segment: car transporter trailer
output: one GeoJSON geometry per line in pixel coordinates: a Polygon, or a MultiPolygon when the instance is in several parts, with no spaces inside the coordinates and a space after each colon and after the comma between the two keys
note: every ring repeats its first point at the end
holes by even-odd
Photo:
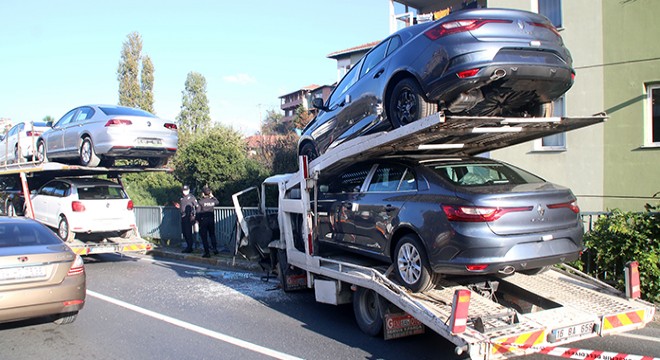
{"type": "Polygon", "coordinates": [[[269,240],[268,247],[272,265],[277,261],[281,285],[285,291],[314,287],[317,302],[335,304],[353,303],[357,322],[361,329],[371,335],[379,334],[382,328],[386,339],[421,333],[427,328],[441,335],[455,345],[455,353],[475,359],[500,359],[538,352],[549,353],[560,345],[588,338],[613,334],[643,327],[654,318],[655,306],[639,299],[639,276],[637,263],[630,263],[627,269],[627,295],[602,282],[566,265],[555,266],[548,271],[534,275],[515,274],[508,276],[479,276],[441,280],[434,289],[421,293],[413,293],[390,279],[393,267],[366,265],[361,260],[347,255],[327,256],[320,251],[315,232],[315,203],[319,173],[344,163],[357,161],[380,155],[403,155],[411,152],[431,150],[436,154],[472,155],[603,122],[607,117],[603,114],[587,117],[541,118],[446,117],[438,113],[391,131],[369,135],[345,142],[309,163],[301,156],[299,171],[292,174],[276,175],[265,180],[260,191],[260,210],[265,219],[260,226],[268,226],[268,220],[277,224],[265,230],[248,226],[251,216],[243,216],[238,197],[257,188],[251,188],[235,194],[233,198],[238,220],[236,247],[260,241],[260,235],[279,231],[279,239],[269,240]],[[266,189],[276,185],[278,193],[278,212],[266,217],[266,189]]]}

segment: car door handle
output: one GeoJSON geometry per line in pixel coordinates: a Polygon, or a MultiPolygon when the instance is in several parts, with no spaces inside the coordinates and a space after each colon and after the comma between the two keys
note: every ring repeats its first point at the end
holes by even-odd
{"type": "Polygon", "coordinates": [[[384,73],[384,69],[380,69],[379,71],[375,73],[373,77],[374,79],[378,78],[384,73]]]}
{"type": "Polygon", "coordinates": [[[396,208],[393,206],[389,204],[385,207],[385,211],[388,212],[394,211],[396,208]]]}

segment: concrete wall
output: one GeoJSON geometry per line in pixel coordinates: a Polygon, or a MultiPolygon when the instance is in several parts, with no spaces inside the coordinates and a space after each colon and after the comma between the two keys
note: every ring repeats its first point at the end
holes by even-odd
{"type": "Polygon", "coordinates": [[[660,147],[644,147],[645,102],[646,98],[645,88],[647,84],[660,84],[660,47],[657,42],[660,37],[660,22],[656,19],[660,13],[660,0],[637,0],[635,1],[604,1],[603,9],[605,45],[604,71],[605,75],[605,107],[612,118],[605,126],[605,207],[636,211],[643,211],[643,205],[648,202],[658,204],[659,200],[653,200],[648,197],[660,191],[660,147]]]}
{"type": "MultiPolygon", "coordinates": [[[[582,211],[603,211],[603,190],[604,163],[603,154],[603,125],[595,125],[566,134],[566,151],[535,151],[534,142],[530,142],[516,146],[492,152],[491,157],[511,163],[536,174],[551,182],[570,187],[578,198],[582,211]]],[[[604,110],[603,89],[603,49],[602,16],[600,1],[588,0],[572,0],[562,2],[562,13],[564,27],[560,32],[567,47],[572,53],[576,75],[575,83],[565,96],[566,116],[583,116],[595,114],[604,110]]],[[[524,10],[532,10],[538,1],[511,1],[499,0],[489,2],[489,8],[493,4],[500,6],[516,4],[527,6],[524,10]]]]}

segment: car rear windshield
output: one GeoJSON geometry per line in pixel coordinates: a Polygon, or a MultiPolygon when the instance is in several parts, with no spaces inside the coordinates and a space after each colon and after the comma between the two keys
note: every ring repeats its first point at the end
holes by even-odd
{"type": "Polygon", "coordinates": [[[41,224],[30,222],[23,222],[19,223],[0,223],[0,248],[7,247],[45,245],[51,245],[62,244],[62,241],[50,230],[41,224]]]}
{"type": "Polygon", "coordinates": [[[532,174],[520,169],[505,164],[495,163],[458,163],[454,164],[425,164],[444,179],[458,186],[473,186],[496,185],[511,185],[546,182],[544,180],[532,174]]]}
{"type": "Polygon", "coordinates": [[[111,116],[119,115],[134,116],[153,117],[155,118],[156,116],[148,112],[139,109],[119,107],[99,107],[106,115],[111,116]]]}
{"type": "Polygon", "coordinates": [[[124,199],[128,198],[128,197],[122,188],[118,186],[108,186],[100,185],[98,186],[86,186],[78,188],[78,198],[81,200],[96,200],[119,199],[124,199]]]}

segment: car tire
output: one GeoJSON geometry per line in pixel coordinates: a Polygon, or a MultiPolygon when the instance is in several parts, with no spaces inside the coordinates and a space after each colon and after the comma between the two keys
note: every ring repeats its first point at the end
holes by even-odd
{"type": "Polygon", "coordinates": [[[76,312],[73,312],[55,315],[52,316],[53,322],[58,325],[64,325],[73,323],[76,319],[78,314],[77,310],[76,312]]]}
{"type": "Polygon", "coordinates": [[[63,215],[61,215],[60,220],[58,224],[57,234],[63,241],[67,242],[71,242],[75,238],[75,234],[70,228],[67,218],[63,215]]]}
{"type": "Polygon", "coordinates": [[[129,230],[124,230],[119,232],[120,237],[124,239],[129,239],[135,235],[135,233],[134,229],[127,229],[129,230]]]}
{"type": "Polygon", "coordinates": [[[36,160],[42,162],[48,162],[46,151],[46,148],[44,140],[39,140],[37,146],[36,160]]]}
{"type": "Polygon", "coordinates": [[[526,275],[535,275],[543,273],[549,270],[550,268],[550,266],[544,266],[542,267],[533,269],[521,270],[519,272],[526,275]]]}
{"type": "Polygon", "coordinates": [[[15,146],[14,151],[14,163],[18,163],[20,162],[20,158],[19,153],[18,146],[15,146]]]}
{"type": "Polygon", "coordinates": [[[168,160],[167,158],[149,158],[148,161],[148,166],[152,168],[159,168],[163,167],[167,164],[168,160]]]}
{"type": "Polygon", "coordinates": [[[377,336],[382,332],[383,326],[383,311],[379,297],[379,296],[374,290],[358,287],[353,296],[353,307],[355,318],[359,328],[366,334],[372,336],[377,336]]]}
{"type": "Polygon", "coordinates": [[[395,274],[401,284],[413,292],[424,292],[434,287],[440,275],[432,271],[427,258],[426,251],[417,237],[409,234],[402,237],[397,243],[394,255],[395,274]]]}
{"type": "Polygon", "coordinates": [[[299,155],[303,155],[307,157],[310,162],[315,159],[319,157],[319,156],[318,152],[313,144],[309,142],[305,142],[302,146],[299,151],[299,155]]]}
{"type": "Polygon", "coordinates": [[[397,83],[393,88],[387,105],[388,113],[391,119],[392,126],[396,128],[402,126],[406,125],[415,121],[433,114],[438,111],[437,104],[427,102],[423,96],[421,88],[415,80],[411,78],[404,78],[397,83]]]}
{"type": "Polygon", "coordinates": [[[101,159],[95,152],[93,144],[91,138],[86,137],[82,139],[82,143],[80,147],[79,157],[80,163],[83,166],[94,167],[98,166],[101,161],[101,159]]]}

